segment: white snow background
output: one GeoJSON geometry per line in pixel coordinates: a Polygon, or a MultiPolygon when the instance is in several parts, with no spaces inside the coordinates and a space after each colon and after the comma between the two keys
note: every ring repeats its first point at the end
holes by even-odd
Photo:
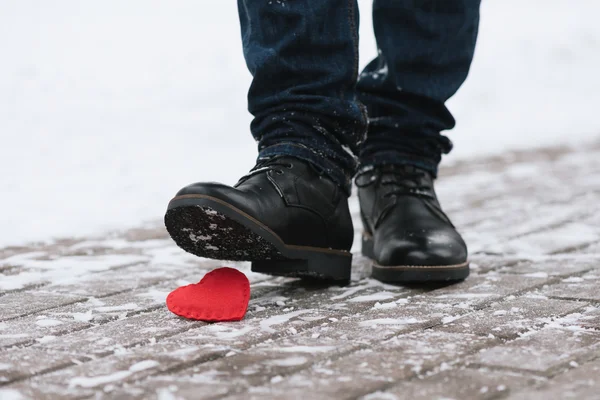
{"type": "MultiPolygon", "coordinates": [[[[246,91],[251,79],[243,60],[235,1],[180,0],[79,1],[75,0],[0,0],[0,245],[19,244],[65,236],[77,236],[130,227],[161,219],[168,200],[182,186],[195,181],[212,180],[233,183],[252,166],[257,149],[248,131],[250,116],[246,110],[246,91]]],[[[470,78],[449,104],[459,124],[450,134],[456,148],[446,162],[521,148],[562,143],[579,144],[596,139],[600,133],[600,24],[596,21],[600,12],[599,0],[483,0],[480,37],[470,78]]],[[[361,5],[361,67],[377,54],[370,19],[371,1],[363,0],[361,5]]]]}

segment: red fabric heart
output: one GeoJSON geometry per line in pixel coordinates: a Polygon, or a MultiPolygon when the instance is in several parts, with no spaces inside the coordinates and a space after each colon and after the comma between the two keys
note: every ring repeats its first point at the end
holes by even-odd
{"type": "Polygon", "coordinates": [[[180,287],[170,293],[167,297],[166,301],[168,309],[175,314],[190,319],[215,322],[216,321],[240,321],[244,316],[248,306],[250,295],[250,288],[248,279],[243,273],[235,269],[224,267],[212,271],[205,275],[199,283],[180,287]]]}

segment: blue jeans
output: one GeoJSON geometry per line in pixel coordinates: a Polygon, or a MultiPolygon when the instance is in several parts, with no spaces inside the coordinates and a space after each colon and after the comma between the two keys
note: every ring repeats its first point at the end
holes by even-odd
{"type": "Polygon", "coordinates": [[[450,152],[453,143],[440,132],[454,128],[455,121],[444,104],[458,89],[466,78],[472,61],[478,30],[480,0],[373,0],[373,20],[379,55],[358,76],[358,7],[355,0],[238,0],[238,4],[245,60],[254,78],[248,94],[249,111],[255,116],[250,128],[259,145],[259,159],[282,155],[291,155],[311,162],[350,193],[351,180],[358,168],[388,164],[410,164],[429,170],[435,177],[442,154],[450,152]]]}

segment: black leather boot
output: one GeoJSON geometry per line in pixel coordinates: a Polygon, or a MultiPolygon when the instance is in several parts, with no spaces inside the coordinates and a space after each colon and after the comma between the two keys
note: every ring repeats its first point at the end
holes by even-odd
{"type": "Polygon", "coordinates": [[[346,194],[332,181],[317,171],[311,164],[292,157],[280,157],[261,162],[256,166],[233,187],[215,183],[195,183],[184,188],[170,201],[165,217],[165,224],[170,235],[181,248],[195,255],[215,259],[252,261],[252,271],[276,275],[314,278],[338,281],[345,284],[350,279],[353,227],[346,194]]]}
{"type": "Polygon", "coordinates": [[[356,179],[364,229],[362,244],[362,253],[373,260],[372,276],[379,280],[389,282],[418,282],[463,280],[469,275],[466,244],[442,210],[434,190],[432,177],[428,172],[412,166],[385,166],[362,171],[356,179]]]}

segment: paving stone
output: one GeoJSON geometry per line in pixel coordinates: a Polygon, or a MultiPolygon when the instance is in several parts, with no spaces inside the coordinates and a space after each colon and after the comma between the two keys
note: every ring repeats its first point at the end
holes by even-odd
{"type": "Polygon", "coordinates": [[[434,329],[450,332],[468,332],[484,336],[489,335],[504,339],[514,339],[521,333],[547,323],[552,319],[585,308],[588,304],[581,302],[549,299],[542,296],[527,295],[494,304],[490,307],[455,319],[434,329]]]}
{"type": "Polygon", "coordinates": [[[543,256],[534,258],[529,260],[523,260],[514,262],[509,265],[499,265],[495,270],[495,272],[503,273],[520,274],[528,276],[549,277],[562,277],[566,278],[575,275],[579,275],[599,267],[600,265],[599,261],[594,259],[578,258],[571,255],[567,256],[562,256],[557,255],[553,256],[543,256]]]}
{"type": "Polygon", "coordinates": [[[18,345],[32,344],[39,340],[43,341],[93,326],[86,322],[75,320],[72,315],[56,315],[50,312],[43,312],[43,313],[28,316],[5,322],[0,322],[0,348],[8,347],[18,345]]]}
{"type": "Polygon", "coordinates": [[[530,234],[506,241],[502,243],[497,243],[486,247],[485,251],[496,253],[509,254],[523,254],[534,255],[553,254],[567,251],[574,248],[591,244],[600,240],[600,231],[596,227],[580,222],[572,222],[559,227],[530,234]]]}
{"type": "Polygon", "coordinates": [[[289,374],[308,367],[316,361],[331,357],[337,353],[347,350],[350,346],[345,346],[334,340],[317,340],[304,337],[299,340],[295,338],[287,338],[274,342],[256,346],[244,352],[232,351],[225,357],[199,365],[190,369],[179,371],[176,376],[157,376],[141,383],[135,387],[124,392],[133,395],[138,392],[137,397],[144,398],[150,394],[162,391],[173,385],[178,386],[182,391],[195,390],[179,384],[180,379],[193,385],[201,398],[211,398],[215,391],[221,395],[239,392],[269,383],[283,375],[289,374]],[[143,392],[138,390],[143,386],[143,392]]]}
{"type": "Polygon", "coordinates": [[[23,379],[46,372],[82,363],[89,360],[89,357],[75,357],[65,353],[59,352],[39,351],[38,349],[26,348],[24,349],[16,349],[0,352],[0,386],[4,384],[23,379]]]}
{"type": "Polygon", "coordinates": [[[333,361],[326,361],[315,364],[309,369],[291,375],[273,379],[269,385],[254,388],[247,393],[242,393],[232,398],[243,398],[256,399],[268,396],[274,398],[300,398],[307,393],[311,393],[311,398],[322,399],[337,399],[354,398],[386,388],[396,381],[418,376],[446,361],[450,363],[461,357],[489,344],[490,340],[467,334],[442,334],[429,330],[398,336],[375,347],[362,350],[333,361]]]}
{"type": "Polygon", "coordinates": [[[23,272],[13,275],[3,275],[0,284],[0,290],[15,290],[33,286],[38,286],[48,283],[59,284],[69,281],[76,281],[80,279],[86,279],[95,273],[117,269],[144,263],[150,260],[148,256],[137,254],[118,254],[91,256],[67,256],[53,255],[46,252],[39,251],[30,253],[16,255],[2,261],[4,265],[22,266],[23,272]]]}
{"type": "Polygon", "coordinates": [[[93,397],[98,394],[92,389],[78,389],[74,391],[59,385],[45,383],[41,384],[29,381],[25,382],[24,381],[6,386],[0,386],[0,399],[16,400],[24,399],[28,400],[32,399],[39,400],[53,400],[57,399],[66,400],[78,400],[93,397]]]}
{"type": "Polygon", "coordinates": [[[593,271],[580,277],[572,277],[564,279],[559,283],[550,285],[542,290],[541,294],[551,297],[567,299],[577,299],[593,301],[600,301],[600,292],[598,289],[600,286],[600,271],[593,271]]]}
{"type": "Polygon", "coordinates": [[[109,323],[80,331],[73,334],[35,345],[34,348],[42,350],[50,350],[63,351],[74,355],[105,356],[142,343],[150,343],[163,337],[186,331],[196,326],[205,324],[201,322],[192,322],[178,317],[162,309],[157,311],[136,315],[128,318],[116,320],[109,323]]]}
{"type": "Polygon", "coordinates": [[[0,321],[5,321],[14,318],[27,315],[70,304],[86,300],[84,297],[67,294],[53,293],[39,290],[24,292],[16,292],[0,297],[2,308],[0,308],[0,321]]]}
{"type": "Polygon", "coordinates": [[[574,363],[571,364],[572,369],[565,373],[554,378],[539,388],[531,388],[525,389],[514,394],[509,398],[512,400],[553,400],[576,399],[597,399],[600,392],[600,360],[594,360],[581,365],[574,363]]]}
{"type": "Polygon", "coordinates": [[[485,244],[484,251],[497,251],[496,247],[509,245],[513,243],[518,244],[521,237],[535,234],[539,232],[556,230],[573,221],[580,221],[593,213],[587,206],[591,201],[589,193],[580,192],[571,194],[557,193],[549,193],[542,199],[538,197],[522,196],[513,199],[501,196],[487,203],[486,206],[477,210],[480,218],[476,219],[473,215],[467,225],[469,232],[485,244]],[[536,218],[531,218],[533,214],[536,218]]]}
{"type": "MultiPolygon", "coordinates": [[[[153,268],[152,264],[137,264],[132,266],[84,276],[79,279],[69,279],[67,282],[48,286],[43,289],[58,293],[67,293],[84,296],[103,297],[125,291],[160,283],[169,280],[173,280],[186,275],[191,275],[189,269],[179,268],[174,267],[166,269],[153,268]]],[[[197,270],[198,276],[202,277],[208,270],[197,270]]]]}
{"type": "Polygon", "coordinates": [[[540,374],[549,375],[570,362],[591,357],[600,350],[600,332],[578,328],[570,329],[556,325],[543,328],[538,331],[523,336],[511,342],[485,350],[473,357],[471,361],[477,365],[508,368],[515,370],[532,371],[540,374]]]}
{"type": "Polygon", "coordinates": [[[411,297],[378,302],[369,309],[358,313],[327,318],[321,321],[319,325],[310,329],[310,335],[317,337],[329,337],[344,342],[351,338],[359,342],[370,343],[377,343],[398,334],[431,327],[441,323],[445,320],[452,320],[468,311],[461,308],[447,307],[435,307],[440,304],[418,301],[411,297]]]}
{"type": "Polygon", "coordinates": [[[429,376],[401,383],[386,390],[372,393],[361,398],[361,400],[392,400],[411,399],[415,400],[446,399],[466,399],[479,400],[496,399],[510,394],[523,387],[538,384],[547,380],[533,375],[507,371],[496,371],[483,368],[479,369],[474,369],[462,367],[456,368],[444,365],[448,370],[429,376]]]}
{"type": "Polygon", "coordinates": [[[593,329],[600,330],[600,308],[594,306],[591,307],[587,307],[578,320],[578,325],[583,328],[588,329],[593,329]]]}
{"type": "Polygon", "coordinates": [[[469,258],[471,265],[472,272],[483,274],[493,271],[498,271],[505,268],[509,268],[515,264],[530,263],[528,259],[523,259],[517,256],[505,255],[496,255],[481,253],[470,254],[469,258]]]}
{"type": "MultiPolygon", "coordinates": [[[[94,324],[105,323],[111,320],[122,319],[137,314],[154,310],[159,308],[164,309],[166,296],[174,287],[196,280],[198,276],[193,276],[192,280],[189,275],[177,281],[168,281],[156,286],[147,287],[120,294],[99,299],[93,298],[66,306],[55,308],[14,320],[9,323],[0,323],[0,347],[32,344],[39,340],[51,340],[53,336],[61,336],[73,332],[92,327],[94,324]]],[[[253,291],[253,297],[275,290],[275,288],[264,288],[253,291]]]]}
{"type": "Polygon", "coordinates": [[[175,367],[183,368],[186,364],[201,363],[216,357],[223,357],[229,349],[223,347],[213,346],[164,345],[160,343],[156,343],[122,352],[106,357],[40,376],[32,378],[31,382],[42,388],[43,384],[62,386],[65,392],[74,395],[81,389],[97,389],[109,395],[119,386],[126,382],[140,380],[150,375],[165,372],[175,367]]]}
{"type": "Polygon", "coordinates": [[[600,242],[596,243],[594,243],[589,246],[583,248],[577,251],[579,252],[576,253],[583,255],[587,255],[596,256],[600,255],[600,242]]]}
{"type": "Polygon", "coordinates": [[[549,281],[549,277],[527,276],[508,274],[500,274],[491,272],[486,274],[473,276],[466,280],[457,284],[447,286],[425,293],[413,296],[413,301],[421,301],[429,304],[435,308],[437,304],[441,304],[440,308],[449,307],[461,308],[467,310],[473,310],[481,308],[506,296],[513,295],[538,287],[549,281]]]}

